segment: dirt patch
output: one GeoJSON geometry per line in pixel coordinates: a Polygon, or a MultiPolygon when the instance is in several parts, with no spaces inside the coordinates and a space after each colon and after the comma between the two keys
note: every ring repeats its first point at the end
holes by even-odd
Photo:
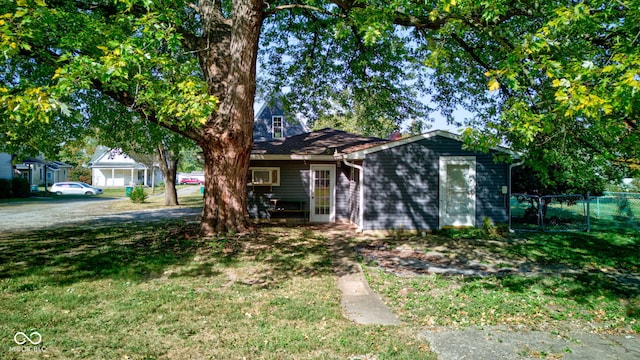
{"type": "Polygon", "coordinates": [[[517,274],[562,273],[576,273],[577,270],[565,266],[553,265],[542,265],[524,261],[518,261],[501,257],[494,255],[490,257],[486,254],[475,258],[469,258],[463,254],[455,254],[452,249],[438,249],[434,251],[425,251],[413,249],[410,245],[403,245],[392,247],[388,245],[379,245],[375,246],[361,246],[356,248],[357,253],[363,258],[383,268],[387,271],[399,276],[411,276],[431,274],[477,276],[503,276],[517,274]]]}
{"type": "Polygon", "coordinates": [[[503,257],[499,252],[490,251],[491,247],[509,246],[496,240],[488,247],[486,243],[481,247],[474,247],[473,242],[452,241],[448,244],[439,244],[426,250],[421,250],[416,243],[390,243],[378,241],[368,244],[361,244],[355,247],[357,254],[366,261],[372,263],[397,276],[407,277],[431,274],[436,274],[454,276],[469,276],[476,277],[517,275],[524,276],[556,275],[575,276],[586,273],[590,274],[599,273],[608,277],[620,286],[627,288],[635,292],[640,292],[640,274],[623,273],[613,269],[577,268],[559,264],[544,264],[532,262],[525,259],[503,257]]]}

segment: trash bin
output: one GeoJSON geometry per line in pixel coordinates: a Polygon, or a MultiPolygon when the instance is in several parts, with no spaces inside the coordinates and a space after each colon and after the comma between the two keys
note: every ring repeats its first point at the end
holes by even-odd
{"type": "Polygon", "coordinates": [[[129,186],[125,187],[125,193],[126,197],[130,197],[133,190],[133,187],[129,186]]]}
{"type": "Polygon", "coordinates": [[[39,189],[38,185],[31,185],[31,192],[38,192],[39,190],[39,189]]]}
{"type": "Polygon", "coordinates": [[[204,188],[205,190],[204,186],[201,186],[200,189],[200,194],[204,194],[204,188]]]}

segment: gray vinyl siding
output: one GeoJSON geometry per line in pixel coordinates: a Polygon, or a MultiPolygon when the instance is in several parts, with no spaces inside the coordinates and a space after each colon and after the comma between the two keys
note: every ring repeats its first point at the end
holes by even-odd
{"type": "Polygon", "coordinates": [[[13,177],[13,173],[12,158],[11,154],[5,153],[1,153],[0,151],[0,179],[10,179],[13,177]]]}
{"type": "Polygon", "coordinates": [[[349,222],[359,225],[360,220],[359,217],[359,183],[360,171],[354,168],[350,168],[349,177],[349,186],[348,195],[349,199],[348,206],[349,218],[349,222]]]}
{"type": "Polygon", "coordinates": [[[436,230],[439,225],[439,156],[476,156],[476,225],[481,225],[484,218],[488,217],[495,223],[504,223],[508,221],[505,196],[500,193],[501,186],[507,185],[507,177],[508,165],[495,163],[491,154],[484,154],[463,150],[460,142],[444,137],[437,136],[369,154],[364,161],[365,172],[364,187],[365,195],[364,230],[436,230]]]}
{"type": "Polygon", "coordinates": [[[349,191],[350,185],[350,168],[343,164],[340,164],[340,166],[336,168],[336,179],[335,186],[336,200],[335,218],[337,222],[348,222],[350,217],[349,209],[350,205],[349,191]]]}
{"type": "Polygon", "coordinates": [[[496,163],[491,155],[483,154],[477,158],[482,160],[482,171],[477,170],[476,203],[476,226],[482,226],[485,217],[490,219],[493,224],[504,224],[508,223],[508,196],[501,193],[501,187],[509,185],[508,175],[509,167],[507,163],[496,163]]]}
{"type": "MultiPolygon", "coordinates": [[[[309,178],[310,164],[322,164],[322,162],[315,162],[311,163],[302,161],[251,161],[250,167],[280,167],[280,186],[247,186],[248,198],[248,209],[249,213],[252,218],[268,218],[268,214],[266,210],[269,205],[272,198],[287,200],[301,200],[305,201],[305,206],[309,208],[309,178]]],[[[348,197],[349,183],[349,169],[345,166],[336,167],[335,191],[336,193],[336,220],[345,220],[349,218],[349,201],[348,197]]],[[[334,161],[329,164],[336,164],[334,161]]]]}
{"type": "Polygon", "coordinates": [[[270,106],[264,106],[257,115],[254,122],[253,140],[257,142],[271,140],[273,139],[272,120],[273,116],[283,116],[283,136],[288,137],[308,132],[296,119],[286,115],[285,114],[280,103],[278,102],[270,106]]]}
{"type": "Polygon", "coordinates": [[[270,199],[301,200],[305,201],[308,208],[309,194],[309,165],[302,162],[292,161],[252,161],[250,167],[280,167],[280,186],[248,186],[248,208],[250,216],[254,218],[268,218],[268,214],[266,210],[270,204],[270,199]]]}

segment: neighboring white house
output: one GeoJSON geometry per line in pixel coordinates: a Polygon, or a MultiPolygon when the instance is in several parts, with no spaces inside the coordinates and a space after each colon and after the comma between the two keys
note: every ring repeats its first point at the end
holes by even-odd
{"type": "Polygon", "coordinates": [[[92,185],[104,187],[120,187],[138,185],[151,186],[163,182],[163,174],[155,162],[151,167],[136,160],[118,149],[114,149],[102,146],[98,146],[94,155],[89,164],[92,171],[92,185]]]}

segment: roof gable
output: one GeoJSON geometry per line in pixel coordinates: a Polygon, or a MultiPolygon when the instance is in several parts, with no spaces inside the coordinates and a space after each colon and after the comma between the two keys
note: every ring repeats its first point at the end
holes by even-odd
{"type": "Polygon", "coordinates": [[[118,149],[115,149],[102,146],[99,146],[93,156],[90,162],[90,167],[111,166],[122,166],[127,165],[132,166],[144,166],[130,156],[118,149]]]}
{"type": "Polygon", "coordinates": [[[302,121],[298,120],[296,117],[284,112],[284,106],[281,99],[276,96],[275,98],[269,99],[263,103],[259,110],[255,113],[254,124],[253,138],[255,142],[269,141],[273,139],[273,117],[282,117],[282,130],[284,137],[288,137],[307,132],[309,131],[302,121]]]}

